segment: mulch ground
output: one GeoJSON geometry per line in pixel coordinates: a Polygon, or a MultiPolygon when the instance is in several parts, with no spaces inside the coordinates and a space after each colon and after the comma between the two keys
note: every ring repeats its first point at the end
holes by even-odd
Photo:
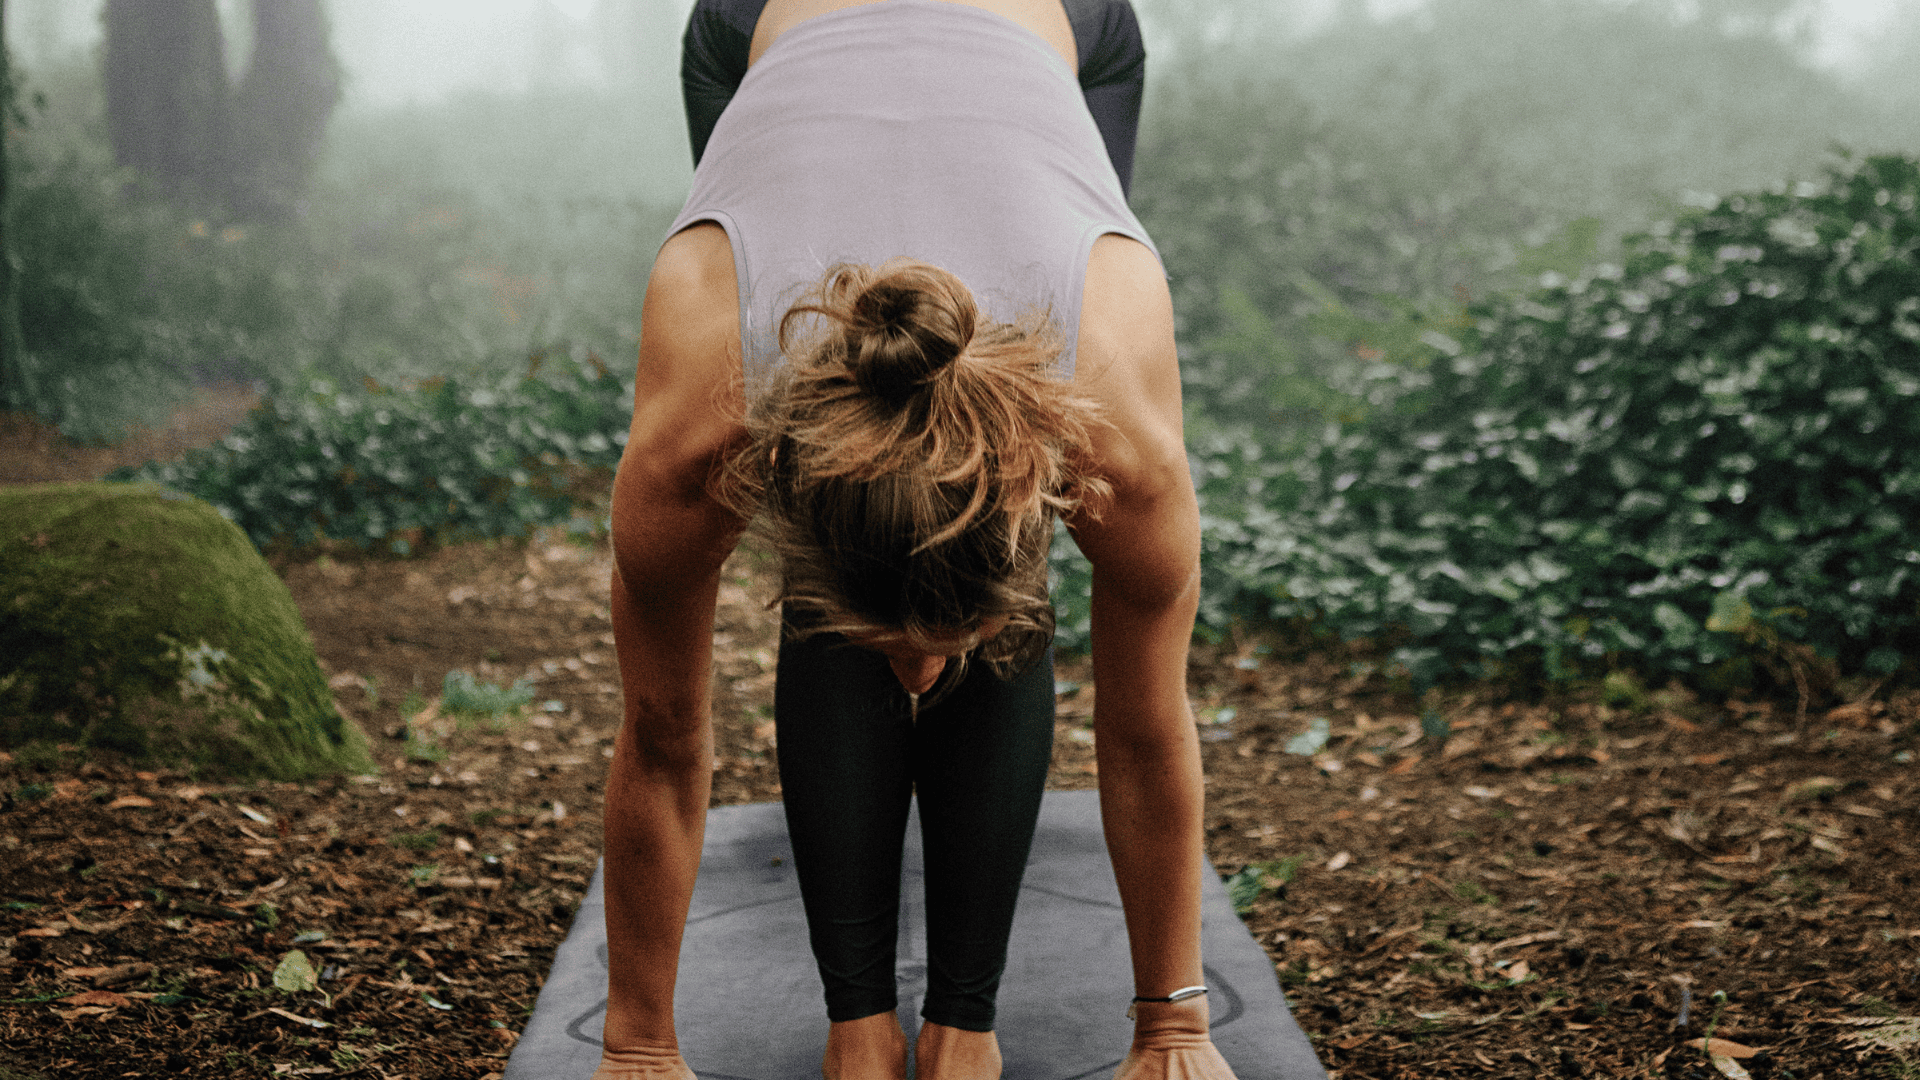
{"type": "MultiPolygon", "coordinates": [[[[1590,688],[1543,700],[1510,700],[1498,687],[1469,685],[1416,702],[1377,673],[1363,651],[1295,649],[1267,634],[1196,649],[1190,679],[1206,755],[1209,854],[1222,874],[1241,874],[1249,928],[1272,957],[1301,1023],[1337,1077],[1740,1076],[1791,1078],[1920,1075],[1920,904],[1916,900],[1920,691],[1879,686],[1855,702],[1822,701],[1800,722],[1793,696],[1711,703],[1670,692],[1610,707],[1590,688]]],[[[150,769],[71,749],[0,752],[0,1080],[153,1076],[481,1078],[500,1073],[598,857],[603,774],[620,711],[607,611],[608,551],[541,540],[462,546],[399,562],[305,555],[276,564],[306,618],[342,709],[374,739],[382,773],[297,784],[228,783],[150,769]],[[438,700],[453,669],[499,685],[530,679],[535,703],[506,719],[455,715],[438,700]]],[[[744,553],[730,567],[716,634],[714,803],[777,799],[770,707],[774,640],[763,565],[744,553]]],[[[1064,663],[1053,786],[1093,786],[1092,683],[1082,664],[1064,663]]],[[[14,482],[74,477],[77,451],[12,417],[0,426],[0,453],[14,482]],[[43,474],[19,462],[30,451],[51,459],[43,474]]]]}

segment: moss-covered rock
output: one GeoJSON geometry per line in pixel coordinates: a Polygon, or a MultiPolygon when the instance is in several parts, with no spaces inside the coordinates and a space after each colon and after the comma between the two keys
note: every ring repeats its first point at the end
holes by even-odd
{"type": "Polygon", "coordinates": [[[365,735],[337,711],[292,596],[240,530],[208,504],[152,484],[77,483],[0,489],[0,746],[47,740],[113,749],[155,762],[232,775],[295,779],[328,773],[374,771],[365,735]]]}

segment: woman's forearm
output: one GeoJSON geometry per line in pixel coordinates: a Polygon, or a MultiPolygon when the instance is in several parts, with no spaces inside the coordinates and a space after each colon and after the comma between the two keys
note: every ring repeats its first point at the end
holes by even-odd
{"type": "Polygon", "coordinates": [[[712,743],[708,695],[711,648],[712,587],[706,588],[708,617],[698,630],[662,641],[662,623],[683,622],[637,599],[621,586],[616,572],[612,611],[626,692],[627,717],[615,742],[603,815],[606,868],[604,879],[610,972],[606,1040],[610,1048],[671,1047],[674,1039],[672,1004],[680,944],[699,863],[711,780],[712,743]]]}
{"type": "Polygon", "coordinates": [[[1103,736],[1097,743],[1103,828],[1123,903],[1137,995],[1163,996],[1178,988],[1203,982],[1199,944],[1202,841],[1202,785],[1197,746],[1189,722],[1185,723],[1188,747],[1175,738],[1160,742],[1103,736]]]}
{"type": "Polygon", "coordinates": [[[1203,802],[1203,782],[1197,736],[1186,699],[1185,668],[1198,580],[1158,602],[1141,604],[1101,588],[1096,568],[1094,619],[1095,724],[1103,826],[1125,910],[1137,995],[1157,997],[1202,981],[1199,943],[1203,802]]]}

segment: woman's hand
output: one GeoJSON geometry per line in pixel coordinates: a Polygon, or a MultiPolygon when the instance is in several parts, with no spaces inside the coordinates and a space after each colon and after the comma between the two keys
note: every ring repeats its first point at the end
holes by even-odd
{"type": "Polygon", "coordinates": [[[1232,1069],[1212,1043],[1208,1031],[1208,1012],[1202,1000],[1172,1003],[1143,1003],[1136,1005],[1135,1033],[1130,1051],[1114,1075],[1113,1080],[1235,1080],[1232,1069]]]}
{"type": "Polygon", "coordinates": [[[591,1080],[697,1080],[696,1075],[684,1061],[677,1049],[604,1051],[602,1060],[591,1080]]]}

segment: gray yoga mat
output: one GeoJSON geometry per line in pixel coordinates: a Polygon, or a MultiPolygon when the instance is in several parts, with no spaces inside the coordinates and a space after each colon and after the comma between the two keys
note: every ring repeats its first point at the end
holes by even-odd
{"type": "MultiPolygon", "coordinates": [[[[676,997],[678,1033],[684,1058],[704,1080],[818,1080],[827,1027],[819,979],[812,959],[782,811],[778,803],[713,808],[683,947],[676,997]]],[[[998,1030],[1007,1080],[1107,1080],[1125,1052],[1132,1028],[1124,1013],[1132,987],[1120,901],[1101,833],[1096,791],[1046,793],[1021,896],[999,999],[998,1030]]],[[[1324,1080],[1325,1073],[1285,1003],[1271,962],[1234,913],[1224,888],[1210,868],[1203,876],[1203,947],[1215,1042],[1241,1080],[1324,1080]]],[[[588,1080],[597,1066],[607,986],[602,873],[598,870],[505,1072],[505,1080],[588,1080]]],[[[917,820],[907,831],[898,969],[902,1025],[912,1035],[924,988],[924,904],[917,820]]]]}

